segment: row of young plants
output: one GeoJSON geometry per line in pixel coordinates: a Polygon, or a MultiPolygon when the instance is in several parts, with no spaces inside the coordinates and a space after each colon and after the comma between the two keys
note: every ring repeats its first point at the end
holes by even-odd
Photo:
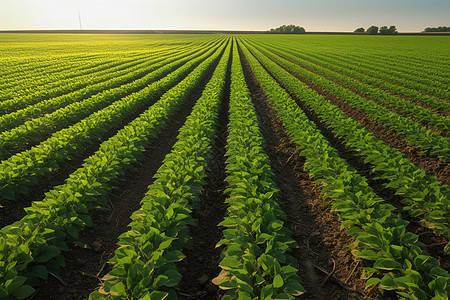
{"type": "MultiPolygon", "coordinates": [[[[405,117],[396,114],[388,109],[360,96],[332,81],[305,69],[294,63],[286,61],[285,65],[289,65],[289,70],[307,79],[325,91],[335,95],[338,98],[365,112],[369,117],[382,123],[392,130],[403,136],[404,134],[404,139],[409,143],[427,152],[432,155],[436,155],[445,162],[450,162],[450,139],[442,136],[429,130],[417,123],[405,117]]],[[[283,55],[283,56],[294,61],[298,61],[298,58],[283,51],[278,50],[274,53],[283,55]]]]}
{"type": "MultiPolygon", "coordinates": [[[[59,87],[61,82],[66,82],[69,80],[75,80],[79,77],[85,76],[90,74],[104,71],[110,68],[114,68],[137,60],[140,58],[124,59],[113,61],[109,58],[100,58],[102,59],[92,60],[82,63],[73,63],[72,68],[68,71],[59,73],[59,75],[52,75],[58,71],[54,70],[50,71],[52,73],[45,73],[40,76],[32,78],[25,78],[22,80],[18,80],[14,81],[14,85],[8,88],[0,86],[0,101],[3,101],[15,98],[26,96],[30,94],[35,94],[39,91],[42,91],[48,89],[53,89],[59,87]]],[[[147,55],[143,55],[142,59],[146,59],[147,55]]]]}
{"type": "MultiPolygon", "coordinates": [[[[103,279],[103,284],[99,291],[92,292],[89,299],[176,299],[176,294],[170,288],[178,284],[181,276],[176,267],[176,263],[185,257],[181,250],[190,243],[189,226],[196,224],[191,215],[191,210],[199,208],[200,194],[205,183],[206,169],[211,159],[212,146],[216,135],[219,111],[224,93],[231,48],[230,42],[210,80],[179,133],[171,152],[165,158],[162,165],[155,174],[155,180],[142,200],[142,205],[140,209],[133,213],[129,231],[122,234],[119,238],[119,247],[115,252],[115,256],[109,261],[113,264],[113,268],[103,279]]],[[[176,88],[183,90],[192,84],[187,80],[176,88]]],[[[180,93],[174,91],[174,96],[180,93]]]]}
{"type": "MultiPolygon", "coordinates": [[[[433,107],[438,107],[449,108],[448,106],[444,106],[438,96],[429,95],[424,91],[420,87],[416,81],[420,81],[420,79],[425,78],[422,73],[420,76],[410,76],[410,79],[405,79],[406,75],[402,72],[399,72],[395,75],[388,75],[390,68],[384,65],[377,68],[375,61],[369,61],[370,65],[363,67],[361,62],[356,61],[348,57],[344,58],[337,56],[332,53],[317,55],[314,53],[308,53],[308,58],[322,66],[326,63],[326,67],[355,78],[366,83],[390,92],[407,98],[417,102],[430,103],[433,107]]],[[[434,89],[439,90],[440,97],[445,97],[442,87],[443,83],[438,81],[434,78],[427,78],[427,85],[434,86],[434,89]]]]}
{"type": "MultiPolygon", "coordinates": [[[[389,66],[383,65],[378,72],[373,70],[371,66],[377,62],[370,61],[370,66],[363,68],[361,66],[362,62],[349,57],[342,58],[342,56],[332,53],[302,53],[296,52],[296,55],[301,57],[306,60],[327,68],[357,79],[366,83],[372,85],[399,96],[407,98],[407,100],[411,100],[420,105],[422,103],[429,105],[435,109],[447,112],[450,111],[450,105],[444,101],[435,96],[425,94],[418,89],[414,89],[415,84],[411,83],[408,87],[402,86],[403,76],[393,77],[395,76],[386,77],[384,74],[389,71],[389,66]]],[[[442,86],[446,84],[433,78],[432,82],[442,90],[442,86]]],[[[420,73],[423,78],[423,73],[420,73]]]]}
{"type": "Polygon", "coordinates": [[[407,221],[403,220],[395,211],[393,206],[385,203],[382,199],[377,196],[364,177],[360,176],[344,159],[340,158],[337,150],[332,147],[316,126],[304,113],[284,89],[265,70],[251,54],[243,45],[242,50],[262,88],[277,112],[291,138],[296,144],[300,151],[300,155],[306,158],[306,167],[317,182],[321,183],[323,196],[330,199],[332,209],[336,211],[342,221],[341,229],[347,229],[347,234],[356,237],[351,246],[356,257],[374,262],[372,266],[365,268],[364,276],[367,280],[366,286],[377,285],[381,291],[390,290],[394,291],[403,299],[447,299],[450,295],[450,274],[446,271],[439,267],[438,261],[427,254],[423,244],[418,241],[418,236],[406,231],[407,221]]]}
{"type": "MultiPolygon", "coordinates": [[[[22,108],[38,103],[43,100],[55,98],[63,95],[86,87],[90,85],[98,83],[108,79],[112,78],[112,72],[122,70],[130,66],[135,65],[140,62],[144,62],[146,58],[144,57],[139,61],[128,63],[122,66],[124,64],[120,62],[115,62],[110,65],[102,65],[100,70],[86,73],[78,78],[72,78],[64,79],[64,82],[58,81],[54,88],[48,89],[45,88],[30,92],[26,90],[13,93],[7,97],[8,99],[0,102],[0,116],[10,113],[22,108]],[[114,69],[110,71],[110,67],[114,69]]],[[[75,71],[71,74],[76,77],[77,72],[75,71]]]]}
{"type": "Polygon", "coordinates": [[[220,42],[217,41],[206,44],[201,47],[191,48],[187,48],[185,52],[177,53],[176,50],[161,54],[150,61],[146,60],[142,62],[142,64],[124,70],[120,72],[116,72],[110,76],[111,78],[96,84],[91,85],[79,90],[58,97],[45,100],[8,114],[0,116],[0,132],[13,128],[23,123],[27,120],[47,114],[72,103],[81,101],[100,92],[105,92],[105,89],[111,89],[125,84],[142,77],[147,73],[147,65],[151,71],[155,67],[150,65],[158,63],[157,66],[161,66],[161,61],[166,60],[165,63],[168,63],[170,58],[175,59],[207,48],[220,42]]]}
{"type": "Polygon", "coordinates": [[[96,71],[97,68],[93,68],[97,65],[102,68],[101,64],[115,65],[137,61],[144,59],[150,59],[168,52],[182,52],[194,46],[187,45],[175,47],[171,46],[161,46],[155,47],[150,50],[152,51],[140,52],[136,54],[124,52],[122,53],[114,53],[97,57],[93,56],[86,58],[80,59],[76,56],[69,61],[62,59],[63,62],[56,62],[54,68],[42,68],[38,65],[34,66],[39,72],[34,76],[32,76],[33,71],[22,71],[22,78],[18,78],[4,85],[0,85],[0,99],[5,98],[1,95],[7,94],[12,91],[18,91],[18,97],[25,93],[34,93],[38,90],[51,89],[59,86],[59,81],[65,79],[70,79],[74,80],[79,77],[96,71]]]}
{"type": "Polygon", "coordinates": [[[56,132],[48,139],[27,151],[21,152],[0,163],[0,195],[2,199],[14,200],[18,194],[27,194],[32,186],[37,185],[42,177],[50,175],[63,162],[83,153],[85,148],[92,144],[107,133],[118,129],[125,120],[144,110],[155,101],[166,91],[175,85],[205,59],[217,52],[219,45],[210,49],[205,53],[197,57],[192,57],[171,63],[155,71],[158,77],[164,77],[150,84],[138,92],[131,94],[92,114],[88,117],[69,127],[56,132]]]}
{"type": "Polygon", "coordinates": [[[384,71],[388,73],[395,74],[401,77],[405,76],[409,79],[424,83],[423,80],[430,84],[435,81],[432,85],[438,87],[450,82],[445,76],[450,74],[447,68],[441,62],[437,62],[438,58],[429,58],[427,52],[424,56],[406,55],[401,52],[396,52],[395,55],[388,55],[383,51],[375,55],[368,52],[357,52],[347,53],[342,51],[339,53],[334,53],[334,54],[322,52],[322,54],[340,59],[345,59],[362,66],[368,66],[370,60],[370,65],[374,65],[375,69],[378,66],[385,69],[384,71]]]}
{"type": "MultiPolygon", "coordinates": [[[[103,52],[87,51],[83,51],[77,52],[74,48],[66,49],[65,55],[53,56],[48,56],[39,52],[40,50],[32,46],[28,48],[29,53],[38,52],[34,60],[30,60],[23,56],[19,56],[14,58],[5,58],[5,62],[8,66],[0,70],[0,74],[7,77],[0,80],[0,86],[12,87],[15,82],[24,80],[25,85],[32,79],[41,80],[47,78],[51,79],[56,78],[62,79],[70,74],[71,69],[78,69],[83,70],[94,64],[99,60],[104,60],[104,64],[119,59],[124,60],[133,59],[137,59],[143,56],[150,56],[158,52],[176,48],[183,52],[185,47],[192,47],[194,43],[187,43],[176,45],[177,46],[161,43],[156,43],[150,47],[144,49],[146,50],[126,49],[121,49],[117,51],[107,51],[103,52]]],[[[208,42],[213,41],[211,38],[208,42]]]]}
{"type": "MultiPolygon", "coordinates": [[[[129,73],[98,85],[98,93],[90,97],[79,102],[75,102],[53,112],[31,120],[10,130],[0,133],[0,159],[4,159],[18,152],[28,149],[34,144],[39,143],[53,133],[66,127],[76,123],[95,112],[104,108],[115,101],[140,90],[168,74],[172,70],[164,67],[174,62],[173,67],[180,66],[190,60],[206,52],[208,48],[204,49],[200,48],[185,53],[157,58],[135,68],[127,70],[129,73]]],[[[70,94],[63,98],[71,100],[70,94]]],[[[26,111],[36,111],[31,108],[26,111]]],[[[11,115],[16,115],[22,110],[11,115]]],[[[0,117],[0,122],[5,119],[0,117]]],[[[84,93],[81,91],[76,93],[84,93]]]]}
{"type": "MultiPolygon", "coordinates": [[[[47,68],[51,69],[53,66],[58,67],[62,67],[66,61],[66,63],[73,60],[76,61],[81,61],[89,59],[94,59],[100,57],[104,54],[89,52],[74,53],[73,51],[66,51],[64,54],[47,56],[49,55],[30,55],[32,56],[18,54],[9,56],[5,55],[1,56],[2,62],[0,69],[1,74],[7,76],[0,78],[0,82],[11,82],[14,76],[23,76],[27,74],[34,75],[40,72],[34,67],[36,66],[40,69],[44,70],[47,68]]],[[[25,47],[22,49],[29,54],[35,53],[36,49],[25,47]]]]}
{"type": "MultiPolygon", "coordinates": [[[[38,103],[44,100],[52,99],[87,87],[104,81],[113,78],[113,73],[119,71],[146,61],[147,57],[140,58],[142,59],[124,64],[119,62],[115,62],[111,65],[102,65],[100,69],[83,75],[76,78],[69,78],[55,82],[55,86],[50,89],[43,88],[29,93],[26,91],[10,95],[9,99],[0,102],[0,116],[1,116],[38,103]]],[[[74,77],[76,77],[77,71],[72,72],[74,77]]]]}
{"type": "MultiPolygon", "coordinates": [[[[387,72],[395,71],[396,75],[406,74],[412,78],[414,78],[420,82],[425,83],[430,83],[435,80],[434,86],[442,86],[442,84],[450,83],[450,79],[446,75],[450,75],[450,71],[448,69],[448,64],[446,64],[446,60],[438,57],[431,57],[428,49],[423,52],[421,52],[426,55],[401,55],[405,53],[403,51],[397,52],[395,56],[386,56],[385,53],[374,57],[368,55],[367,59],[375,62],[380,66],[387,66],[387,72]],[[429,78],[430,80],[425,80],[429,78]],[[419,81],[424,80],[426,81],[419,81]]],[[[364,65],[364,57],[358,56],[355,61],[360,62],[364,65]]]]}
{"type": "MultiPolygon", "coordinates": [[[[390,147],[376,137],[357,121],[348,117],[337,107],[333,105],[323,97],[311,89],[276,63],[283,65],[283,59],[269,52],[263,53],[246,43],[249,50],[280,84],[290,93],[294,95],[309,107],[339,138],[343,138],[347,147],[356,152],[363,162],[372,166],[372,171],[377,178],[388,181],[384,186],[396,189],[396,194],[402,196],[403,209],[413,217],[420,218],[423,225],[433,230],[437,234],[443,236],[450,241],[450,228],[449,224],[450,216],[450,190],[447,185],[443,185],[433,176],[427,175],[425,171],[417,167],[406,158],[396,149],[390,147]]],[[[450,242],[445,249],[450,255],[450,242]]]]}
{"type": "MultiPolygon", "coordinates": [[[[342,73],[352,74],[352,77],[362,80],[367,79],[366,83],[377,86],[383,89],[390,91],[398,96],[413,100],[417,102],[426,104],[438,110],[447,112],[450,111],[450,106],[447,102],[432,95],[426,95],[416,90],[393,84],[390,82],[372,77],[366,76],[367,72],[361,74],[347,70],[350,69],[358,70],[360,62],[353,57],[347,58],[348,62],[346,63],[340,63],[339,59],[343,55],[320,52],[320,54],[303,51],[304,52],[294,51],[293,49],[276,45],[258,42],[258,43],[278,50],[289,51],[289,53],[295,55],[299,59],[303,59],[305,63],[315,62],[309,67],[313,68],[319,68],[324,66],[324,61],[327,63],[326,68],[342,73]]],[[[442,87],[446,85],[440,81],[442,76],[441,74],[437,79],[433,80],[442,87]]],[[[389,69],[389,66],[383,61],[385,71],[389,69]]],[[[320,72],[321,68],[314,71],[320,72]]],[[[423,71],[419,73],[423,76],[423,71]]],[[[409,66],[410,70],[413,67],[409,66]]]]}
{"type": "MultiPolygon", "coordinates": [[[[436,97],[445,97],[446,92],[442,87],[443,82],[441,76],[437,74],[431,74],[428,76],[423,76],[420,70],[417,70],[408,65],[393,67],[378,59],[351,57],[350,59],[350,55],[338,55],[334,53],[323,53],[318,55],[309,52],[309,55],[318,59],[322,58],[328,60],[331,64],[335,63],[345,68],[354,70],[364,78],[370,78],[377,79],[382,81],[374,81],[380,83],[386,81],[393,83],[392,87],[398,86],[414,90],[422,94],[428,94],[433,95],[436,97]],[[363,75],[371,75],[368,77],[363,75]]],[[[389,87],[392,85],[387,85],[383,87],[389,87]]]]}
{"type": "MultiPolygon", "coordinates": [[[[127,67],[131,67],[139,63],[144,63],[149,56],[146,54],[123,65],[120,60],[117,60],[110,65],[109,64],[100,66],[98,70],[88,70],[83,76],[78,76],[76,71],[71,72],[74,78],[67,78],[56,82],[48,83],[53,86],[50,89],[45,86],[31,93],[26,92],[21,95],[12,95],[10,100],[0,101],[0,116],[37,103],[41,102],[41,101],[55,98],[105,81],[114,78],[114,72],[120,71],[125,69],[124,75],[127,67]]],[[[158,57],[158,53],[154,53],[149,57],[158,57]]],[[[170,49],[168,53],[177,49],[170,49]]]]}
{"type": "MultiPolygon", "coordinates": [[[[35,117],[40,117],[46,114],[51,113],[72,103],[82,101],[92,96],[111,88],[120,87],[120,86],[138,79],[147,74],[147,70],[153,68],[152,64],[162,61],[165,56],[163,54],[162,58],[157,57],[153,59],[149,59],[147,58],[132,64],[126,65],[117,69],[115,68],[111,69],[109,73],[102,77],[98,83],[94,83],[78,90],[76,90],[60,96],[44,100],[7,114],[0,116],[0,132],[12,129],[35,117]]],[[[169,52],[168,55],[174,55],[169,52]]]]}
{"type": "MultiPolygon", "coordinates": [[[[64,259],[61,252],[68,250],[67,241],[77,241],[79,232],[86,226],[90,226],[92,222],[89,216],[89,211],[97,206],[106,204],[106,195],[112,188],[112,184],[123,176],[143,154],[145,147],[164,130],[173,115],[177,111],[193,89],[198,85],[217,61],[223,51],[224,45],[220,45],[211,56],[203,57],[203,61],[177,85],[164,94],[160,99],[137,118],[124,127],[114,136],[101,144],[97,152],[85,160],[83,166],[69,176],[65,184],[56,187],[47,193],[43,201],[34,201],[31,207],[25,209],[27,214],[24,218],[0,230],[0,299],[23,299],[31,295],[34,291],[33,286],[38,285],[41,279],[46,279],[49,272],[58,273],[60,267],[64,265],[64,259]]],[[[143,100],[144,96],[150,96],[151,89],[147,88],[147,95],[140,95],[139,100],[143,100]]],[[[176,79],[180,76],[178,72],[176,79]]]]}
{"type": "MultiPolygon", "coordinates": [[[[35,79],[43,78],[49,75],[59,76],[53,73],[59,72],[65,76],[69,74],[66,71],[70,72],[71,68],[77,68],[99,60],[109,59],[109,62],[127,58],[138,58],[147,55],[152,55],[159,48],[162,50],[173,48],[171,44],[154,43],[151,47],[137,50],[135,46],[122,44],[122,48],[101,48],[101,43],[94,49],[87,49],[89,43],[75,43],[58,53],[53,48],[59,45],[52,42],[44,45],[41,43],[27,43],[21,46],[23,51],[17,51],[13,48],[8,49],[5,42],[2,50],[11,50],[9,51],[2,51],[1,59],[3,68],[0,68],[0,73],[3,77],[0,80],[0,85],[7,84],[14,87],[16,81],[25,79],[25,83],[35,79]]],[[[189,45],[187,43],[181,45],[189,45]]]]}
{"type": "MultiPolygon", "coordinates": [[[[313,71],[317,72],[321,75],[326,76],[326,78],[339,84],[345,87],[349,87],[364,94],[369,96],[373,99],[385,104],[408,116],[416,118],[422,123],[431,125],[439,129],[447,131],[450,129],[450,119],[437,113],[430,109],[420,106],[418,106],[413,103],[398,96],[396,96],[381,89],[372,86],[373,82],[368,84],[364,82],[364,75],[356,74],[352,74],[354,77],[348,77],[347,74],[343,75],[336,65],[333,64],[322,66],[315,62],[314,63],[309,60],[298,57],[298,55],[294,55],[292,50],[286,50],[278,48],[277,50],[273,50],[273,47],[271,50],[280,54],[285,52],[289,54],[289,59],[297,58],[293,61],[299,62],[313,71]]],[[[437,100],[441,108],[446,107],[450,112],[450,103],[437,100]]]]}
{"type": "Polygon", "coordinates": [[[293,299],[305,292],[297,274],[296,261],[287,253],[295,244],[290,232],[283,224],[286,217],[276,201],[278,191],[274,181],[275,176],[271,169],[268,156],[264,152],[264,140],[259,128],[257,117],[245,80],[236,43],[233,49],[230,96],[228,133],[226,149],[226,166],[228,187],[226,191],[229,195],[226,201],[229,205],[225,219],[218,225],[225,227],[222,238],[216,246],[224,246],[219,265],[222,270],[213,282],[226,292],[222,300],[241,299],[293,299]]]}
{"type": "MultiPolygon", "coordinates": [[[[32,85],[33,79],[42,79],[50,75],[51,76],[59,74],[62,76],[67,76],[73,68],[81,70],[94,66],[100,58],[101,59],[99,55],[89,55],[83,54],[75,57],[69,56],[61,58],[57,61],[53,61],[46,57],[41,61],[37,61],[26,63],[19,61],[14,65],[9,64],[8,67],[0,71],[1,76],[0,83],[2,94],[4,89],[14,88],[19,84],[23,84],[32,85]]],[[[101,63],[109,62],[106,60],[101,63]]],[[[110,57],[108,61],[112,61],[110,57]]]]}
{"type": "MultiPolygon", "coordinates": [[[[447,59],[443,59],[437,52],[445,55],[443,50],[441,51],[428,47],[428,42],[421,38],[411,38],[409,44],[404,44],[405,41],[397,40],[399,47],[392,47],[387,40],[371,41],[364,38],[358,38],[356,39],[343,37],[330,40],[321,45],[317,43],[302,43],[294,36],[286,36],[278,38],[269,39],[262,37],[252,36],[251,39],[260,42],[269,42],[273,45],[277,45],[296,50],[297,52],[308,53],[314,52],[320,55],[328,55],[332,53],[338,58],[351,58],[352,64],[359,64],[364,65],[368,61],[386,67],[387,71],[394,70],[413,76],[431,78],[442,85],[450,83],[448,77],[450,73],[448,69],[447,59]],[[404,51],[407,47],[409,51],[404,51]]],[[[436,41],[436,46],[440,47],[442,41],[436,41]]],[[[313,40],[320,41],[314,38],[313,40]]]]}
{"type": "MultiPolygon", "coordinates": [[[[391,57],[387,56],[383,53],[378,54],[377,57],[380,60],[385,60],[396,68],[403,67],[403,69],[407,69],[408,64],[412,67],[409,71],[418,71],[428,75],[434,75],[441,74],[448,75],[450,72],[448,69],[449,65],[447,60],[445,56],[446,54],[442,52],[442,56],[435,53],[431,55],[429,48],[422,52],[425,56],[414,55],[410,55],[400,50],[395,56],[391,57]]],[[[439,78],[442,80],[446,80],[446,78],[439,78]]]]}

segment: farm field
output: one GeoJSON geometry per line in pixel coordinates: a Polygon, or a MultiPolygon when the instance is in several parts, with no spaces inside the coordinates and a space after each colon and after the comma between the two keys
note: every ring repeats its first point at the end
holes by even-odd
{"type": "Polygon", "coordinates": [[[252,35],[28,34],[0,33],[0,299],[385,299],[448,299],[450,294],[450,39],[445,36],[252,35]]]}

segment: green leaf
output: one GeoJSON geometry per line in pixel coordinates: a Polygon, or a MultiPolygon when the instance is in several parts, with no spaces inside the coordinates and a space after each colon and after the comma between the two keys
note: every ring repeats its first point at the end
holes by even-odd
{"type": "Polygon", "coordinates": [[[379,284],[377,283],[381,282],[381,279],[374,277],[369,279],[368,279],[366,283],[366,288],[367,288],[372,285],[379,284]]]}
{"type": "Polygon", "coordinates": [[[16,290],[17,290],[24,284],[27,279],[25,276],[16,276],[15,278],[6,281],[5,286],[8,294],[14,294],[16,290]]]}
{"type": "Polygon", "coordinates": [[[351,252],[354,253],[352,254],[359,258],[363,259],[372,260],[376,260],[378,257],[377,253],[375,251],[371,250],[367,250],[359,251],[355,250],[351,252]]]}
{"type": "Polygon", "coordinates": [[[36,262],[42,263],[46,262],[55,257],[59,255],[60,255],[61,252],[57,247],[49,246],[36,258],[35,259],[36,262]]]}
{"type": "Polygon", "coordinates": [[[275,288],[279,288],[283,286],[284,282],[282,277],[279,273],[278,275],[276,275],[273,281],[273,285],[275,288]]]}
{"type": "Polygon", "coordinates": [[[225,270],[237,269],[241,267],[242,265],[242,263],[237,259],[233,256],[228,256],[224,258],[219,264],[220,267],[225,270]]]}
{"type": "Polygon", "coordinates": [[[178,271],[174,270],[169,270],[163,273],[167,276],[169,280],[165,284],[165,286],[169,287],[173,287],[177,285],[181,279],[182,277],[182,276],[178,271]]]}
{"type": "Polygon", "coordinates": [[[96,291],[92,292],[89,296],[89,300],[101,300],[106,299],[106,295],[99,293],[101,292],[96,291]]]}
{"type": "Polygon", "coordinates": [[[221,271],[218,276],[213,279],[212,282],[216,285],[220,286],[223,283],[231,280],[231,276],[230,272],[229,272],[225,270],[221,270],[221,271]]]}
{"type": "Polygon", "coordinates": [[[252,299],[251,295],[245,292],[240,292],[238,297],[237,300],[252,300],[252,299]]]}
{"type": "Polygon", "coordinates": [[[28,285],[23,285],[17,290],[12,294],[18,299],[24,299],[32,295],[35,291],[36,290],[32,287],[28,285]]]}
{"type": "Polygon", "coordinates": [[[397,262],[391,259],[383,258],[378,258],[374,264],[374,268],[378,269],[387,270],[392,270],[397,268],[401,268],[401,265],[397,262]]]}
{"type": "Polygon", "coordinates": [[[385,275],[379,283],[379,289],[384,290],[396,290],[398,287],[394,280],[388,275],[385,275]]]}
{"type": "Polygon", "coordinates": [[[38,265],[31,268],[32,272],[36,274],[37,277],[46,280],[48,277],[48,272],[46,267],[41,265],[38,265]]]}
{"type": "Polygon", "coordinates": [[[178,262],[182,260],[185,256],[181,251],[177,250],[173,250],[164,255],[164,259],[165,258],[167,262],[178,262]]]}
{"type": "Polygon", "coordinates": [[[286,292],[294,296],[300,296],[306,292],[305,288],[299,282],[295,280],[289,280],[286,286],[286,292]]]}
{"type": "Polygon", "coordinates": [[[162,300],[166,298],[169,294],[170,293],[158,291],[153,291],[149,296],[151,300],[162,300]]]}

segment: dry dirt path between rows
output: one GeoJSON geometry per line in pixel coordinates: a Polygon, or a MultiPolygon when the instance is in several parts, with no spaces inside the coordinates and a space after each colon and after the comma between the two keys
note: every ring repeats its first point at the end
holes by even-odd
{"type": "Polygon", "coordinates": [[[224,220],[226,210],[228,206],[225,202],[226,196],[224,192],[227,186],[225,179],[227,175],[225,170],[226,160],[225,154],[226,152],[228,116],[230,88],[231,64],[231,54],[228,66],[226,83],[220,110],[218,125],[216,131],[216,137],[212,149],[211,160],[207,168],[207,172],[206,184],[200,196],[201,202],[200,209],[193,211],[193,218],[197,220],[196,226],[192,226],[190,234],[193,239],[192,249],[184,249],[183,252],[186,256],[177,266],[179,271],[183,276],[179,284],[175,289],[180,300],[208,299],[220,299],[222,294],[218,287],[210,281],[220,273],[219,261],[222,248],[216,248],[216,245],[223,236],[223,228],[217,225],[224,220]]]}
{"type": "Polygon", "coordinates": [[[172,118],[168,126],[157,139],[153,140],[145,150],[143,159],[136,165],[136,169],[132,171],[121,181],[114,183],[115,191],[109,195],[109,207],[95,210],[89,214],[93,221],[93,226],[84,229],[80,235],[80,240],[84,242],[85,246],[70,245],[70,251],[64,254],[66,265],[58,276],[51,276],[38,290],[32,300],[41,299],[50,300],[87,299],[90,293],[99,287],[101,283],[101,278],[111,270],[108,260],[113,256],[116,249],[119,235],[129,229],[127,225],[131,222],[130,215],[140,207],[140,203],[148,189],[149,185],[154,181],[153,176],[161,165],[165,157],[171,150],[176,141],[178,131],[184,123],[202,92],[206,84],[210,80],[219,60],[217,60],[212,66],[202,81],[172,118]]]}
{"type": "MultiPolygon", "coordinates": [[[[424,170],[428,174],[432,176],[436,176],[441,183],[444,184],[450,185],[450,165],[444,162],[436,156],[432,156],[425,154],[417,147],[408,144],[404,135],[401,135],[390,129],[382,123],[370,118],[363,110],[353,107],[348,103],[338,98],[333,94],[324,90],[310,81],[298,74],[286,68],[284,69],[314,90],[340,109],[349,117],[356,120],[379,139],[383,141],[391,147],[398,150],[407,158],[418,167],[424,170]]],[[[292,62],[312,72],[311,70],[293,61],[292,62]]],[[[282,55],[279,56],[285,59],[282,55]]]]}
{"type": "Polygon", "coordinates": [[[444,254],[444,248],[447,243],[446,239],[436,235],[430,230],[421,226],[419,219],[410,217],[408,213],[402,210],[403,204],[401,204],[401,196],[395,195],[395,190],[391,188],[385,188],[383,184],[387,183],[387,181],[379,180],[375,179],[376,176],[370,171],[373,168],[368,164],[364,164],[359,158],[356,152],[347,148],[343,139],[338,138],[326,124],[322,122],[315,112],[295,95],[286,90],[299,106],[303,110],[310,120],[314,122],[324,136],[338,152],[341,158],[345,159],[349,164],[353,166],[360,175],[366,178],[368,183],[377,195],[396,207],[398,213],[401,213],[402,218],[410,222],[407,229],[419,236],[419,240],[425,244],[428,252],[438,260],[442,268],[446,269],[450,269],[450,255],[444,254]]]}
{"type": "Polygon", "coordinates": [[[345,230],[339,230],[341,224],[337,215],[332,212],[329,206],[324,206],[320,192],[321,186],[311,179],[309,172],[304,169],[305,159],[300,156],[295,143],[291,141],[282,123],[251,71],[250,67],[241,53],[246,78],[259,119],[261,129],[266,142],[265,150],[269,157],[272,168],[276,176],[275,182],[280,190],[278,203],[287,216],[285,224],[292,232],[293,238],[298,244],[298,248],[294,249],[291,254],[299,263],[299,275],[307,292],[304,299],[318,300],[323,299],[391,299],[389,295],[382,296],[377,290],[364,291],[365,281],[359,278],[365,265],[355,260],[349,249],[344,247],[352,242],[353,238],[347,235],[345,230]]]}

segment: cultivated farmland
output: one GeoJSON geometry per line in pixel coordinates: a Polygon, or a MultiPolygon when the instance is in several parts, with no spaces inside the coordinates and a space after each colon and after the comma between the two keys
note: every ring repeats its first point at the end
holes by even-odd
{"type": "Polygon", "coordinates": [[[450,294],[450,118],[450,38],[443,36],[209,35],[143,35],[9,34],[0,34],[0,299],[415,299],[448,299],[450,294]]]}

